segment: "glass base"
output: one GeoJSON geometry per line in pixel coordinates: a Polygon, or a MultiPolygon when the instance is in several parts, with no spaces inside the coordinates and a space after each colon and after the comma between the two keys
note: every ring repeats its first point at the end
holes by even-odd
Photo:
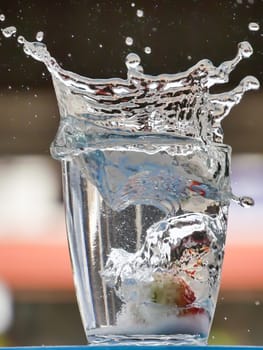
{"type": "Polygon", "coordinates": [[[109,334],[107,335],[103,335],[97,336],[93,335],[89,335],[88,338],[89,343],[93,344],[102,345],[122,345],[120,346],[126,345],[130,346],[134,345],[147,346],[157,346],[161,345],[165,346],[169,345],[174,346],[199,345],[207,345],[207,341],[208,341],[207,337],[199,335],[180,334],[174,335],[119,335],[109,334]]]}

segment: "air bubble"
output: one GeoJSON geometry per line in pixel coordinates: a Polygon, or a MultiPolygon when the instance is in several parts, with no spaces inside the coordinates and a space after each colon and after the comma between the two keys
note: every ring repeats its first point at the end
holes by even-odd
{"type": "Polygon", "coordinates": [[[1,29],[3,35],[7,38],[11,37],[11,36],[16,34],[17,30],[16,27],[12,26],[8,26],[10,27],[7,27],[3,29],[1,29]]]}
{"type": "Polygon", "coordinates": [[[140,9],[139,8],[136,12],[137,17],[141,18],[142,17],[144,16],[144,11],[140,9]]]}
{"type": "Polygon", "coordinates": [[[248,25],[248,29],[251,31],[258,31],[260,28],[259,24],[255,22],[250,22],[248,25]]]}
{"type": "Polygon", "coordinates": [[[44,37],[44,33],[42,31],[38,31],[40,32],[37,32],[36,36],[36,40],[40,42],[42,41],[44,37]]]}
{"type": "Polygon", "coordinates": [[[126,45],[131,46],[133,45],[133,38],[131,37],[126,37],[125,41],[126,45]]]}
{"type": "Polygon", "coordinates": [[[144,52],[147,54],[150,54],[152,52],[151,47],[148,46],[144,48],[144,52]]]}
{"type": "Polygon", "coordinates": [[[4,14],[0,14],[0,21],[3,21],[1,22],[5,21],[5,15],[4,14]]]}

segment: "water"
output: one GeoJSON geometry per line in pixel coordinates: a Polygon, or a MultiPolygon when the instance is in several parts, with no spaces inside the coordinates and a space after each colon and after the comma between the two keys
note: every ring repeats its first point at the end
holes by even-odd
{"type": "Polygon", "coordinates": [[[150,50],[152,49],[148,46],[144,48],[144,52],[147,54],[150,54],[152,50],[150,50]]]}
{"type": "MultiPolygon", "coordinates": [[[[250,57],[253,52],[252,48],[248,42],[239,43],[237,55],[231,60],[226,61],[216,67],[207,59],[202,60],[184,72],[176,74],[165,74],[154,76],[143,74],[143,69],[141,65],[139,56],[131,53],[127,57],[126,64],[128,69],[127,80],[119,79],[91,79],[80,76],[74,73],[63,70],[50,55],[45,45],[40,42],[28,42],[23,37],[23,45],[25,53],[44,63],[52,75],[55,87],[60,95],[59,98],[63,99],[62,89],[68,89],[71,97],[68,101],[64,99],[58,102],[64,105],[68,115],[63,114],[62,118],[68,119],[72,129],[78,124],[82,124],[83,132],[91,137],[94,132],[103,130],[102,137],[110,133],[147,133],[156,134],[165,133],[201,139],[205,142],[223,142],[223,134],[221,123],[235,105],[239,103],[243,95],[247,91],[260,88],[258,80],[252,76],[245,77],[236,88],[231,91],[218,94],[212,94],[208,91],[213,85],[227,83],[231,72],[242,59],[250,57]],[[77,105],[79,115],[74,123],[70,123],[72,111],[69,105],[77,105]]],[[[69,144],[64,144],[65,153],[76,152],[80,145],[74,148],[69,144]]],[[[62,147],[55,144],[56,152],[63,152],[62,147]]],[[[80,133],[76,132],[75,141],[79,140],[80,133]]],[[[73,140],[72,136],[68,138],[65,134],[65,140],[73,140]]]]}
{"type": "Polygon", "coordinates": [[[36,36],[36,40],[41,42],[42,40],[43,42],[44,37],[44,33],[42,31],[38,31],[40,32],[37,32],[36,36]]]}
{"type": "Polygon", "coordinates": [[[126,45],[131,46],[133,45],[133,38],[129,37],[126,37],[125,41],[126,45]]]}
{"type": "Polygon", "coordinates": [[[248,26],[249,30],[252,31],[258,31],[260,28],[259,24],[255,22],[250,22],[248,26]]]}
{"type": "Polygon", "coordinates": [[[7,38],[8,38],[16,34],[16,27],[12,26],[8,26],[10,27],[7,27],[3,29],[1,29],[3,35],[7,38]]]}
{"type": "MultiPolygon", "coordinates": [[[[51,148],[52,156],[62,161],[65,199],[69,242],[79,305],[86,333],[92,342],[144,342],[157,345],[161,340],[166,344],[198,344],[206,342],[214,313],[220,280],[230,199],[245,207],[253,205],[253,200],[246,196],[239,198],[232,194],[230,182],[231,148],[223,144],[222,121],[240,100],[245,92],[259,87],[259,81],[253,76],[245,77],[235,89],[218,94],[209,93],[212,85],[227,83],[230,74],[242,59],[250,57],[253,52],[251,45],[247,42],[239,43],[236,57],[217,66],[207,59],[201,60],[184,72],[154,76],[143,73],[140,57],[133,52],[126,57],[127,79],[90,79],[62,69],[48,51],[44,43],[28,41],[20,35],[18,39],[26,54],[44,63],[52,75],[61,115],[60,126],[51,148]]],[[[145,52],[152,52],[149,47],[145,52]]]]}
{"type": "Polygon", "coordinates": [[[140,9],[139,8],[136,12],[137,17],[141,18],[142,17],[144,16],[144,11],[140,9]]]}

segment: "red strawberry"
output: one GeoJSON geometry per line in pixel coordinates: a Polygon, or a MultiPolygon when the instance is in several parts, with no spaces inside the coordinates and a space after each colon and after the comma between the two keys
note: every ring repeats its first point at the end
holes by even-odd
{"type": "Polygon", "coordinates": [[[166,272],[160,273],[161,272],[154,274],[154,281],[151,287],[152,299],[154,302],[165,305],[175,305],[179,307],[184,307],[194,302],[196,298],[193,291],[183,279],[170,273],[166,272]]]}
{"type": "Polygon", "coordinates": [[[180,316],[190,316],[201,315],[206,313],[206,310],[204,308],[198,307],[186,307],[188,308],[181,309],[179,315],[180,316]]]}

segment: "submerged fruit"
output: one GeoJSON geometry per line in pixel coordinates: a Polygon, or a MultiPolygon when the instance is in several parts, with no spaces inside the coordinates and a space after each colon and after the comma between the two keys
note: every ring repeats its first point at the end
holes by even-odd
{"type": "Polygon", "coordinates": [[[167,272],[161,273],[155,273],[154,277],[154,281],[151,288],[151,293],[152,301],[159,304],[168,305],[174,305],[178,307],[184,307],[191,304],[195,301],[196,297],[195,297],[194,293],[187,283],[181,278],[172,274],[167,272]]]}

